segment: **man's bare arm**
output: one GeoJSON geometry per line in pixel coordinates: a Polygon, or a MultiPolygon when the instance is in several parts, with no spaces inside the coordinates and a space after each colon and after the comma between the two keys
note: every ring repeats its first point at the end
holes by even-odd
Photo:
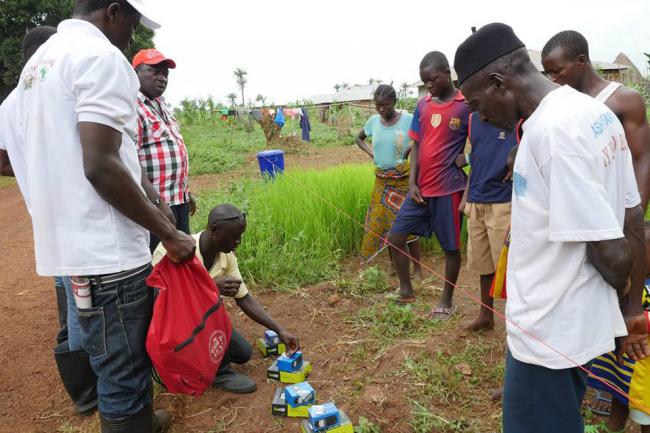
{"type": "Polygon", "coordinates": [[[607,282],[616,290],[620,297],[624,296],[628,287],[628,283],[632,261],[631,251],[627,240],[623,237],[618,239],[590,242],[587,243],[587,257],[590,262],[607,282]]]}
{"type": "Polygon", "coordinates": [[[159,237],[172,260],[181,261],[192,257],[194,253],[195,243],[192,237],[178,231],[175,227],[145,196],[139,186],[133,179],[119,156],[122,137],[120,132],[108,126],[90,122],[79,122],[79,128],[83,157],[83,165],[85,176],[101,197],[127,217],[159,237]]]}

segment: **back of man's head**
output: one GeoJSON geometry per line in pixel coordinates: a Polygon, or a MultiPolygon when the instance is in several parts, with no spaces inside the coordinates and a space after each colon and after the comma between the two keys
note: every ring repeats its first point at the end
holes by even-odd
{"type": "Polygon", "coordinates": [[[49,38],[57,32],[56,27],[46,26],[39,26],[28,31],[22,41],[22,53],[24,62],[28,61],[42,44],[46,42],[49,38]]]}
{"type": "Polygon", "coordinates": [[[240,222],[244,220],[244,216],[243,212],[232,204],[220,204],[213,208],[210,212],[208,218],[208,226],[213,224],[224,223],[240,222]]]}
{"type": "Polygon", "coordinates": [[[589,60],[589,54],[588,43],[585,37],[577,31],[570,30],[566,30],[558,33],[549,39],[549,40],[545,45],[542,51],[542,58],[546,57],[549,54],[556,48],[561,48],[571,60],[575,59],[581,55],[585,55],[586,59],[589,60]]]}
{"type": "Polygon", "coordinates": [[[74,9],[73,14],[75,16],[87,16],[93,12],[102,9],[106,8],[113,3],[118,3],[124,7],[131,13],[135,13],[136,11],[127,1],[123,0],[76,0],[74,9]]]}
{"type": "Polygon", "coordinates": [[[437,51],[433,51],[426,54],[423,58],[420,63],[420,69],[425,69],[432,68],[437,71],[443,71],[449,69],[449,65],[448,61],[446,57],[442,52],[437,51]]]}

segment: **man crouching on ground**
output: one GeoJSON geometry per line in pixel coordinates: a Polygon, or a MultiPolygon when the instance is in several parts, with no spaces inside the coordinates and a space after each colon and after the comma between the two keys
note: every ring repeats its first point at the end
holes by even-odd
{"type": "MultiPolygon", "coordinates": [[[[246,229],[246,215],[233,205],[221,204],[211,210],[205,231],[192,235],[197,243],[196,255],[207,270],[223,296],[233,297],[238,305],[246,315],[259,324],[278,333],[290,352],[298,350],[300,346],[299,339],[276,322],[250,292],[242,279],[234,252],[241,242],[241,238],[246,229]]],[[[235,372],[230,366],[230,362],[241,364],[248,362],[252,354],[252,347],[240,333],[233,329],[229,347],[214,380],[214,385],[223,390],[235,393],[253,393],[256,389],[256,383],[245,375],[235,372]]],[[[160,244],[153,254],[153,264],[158,263],[166,254],[164,246],[160,244]]]]}

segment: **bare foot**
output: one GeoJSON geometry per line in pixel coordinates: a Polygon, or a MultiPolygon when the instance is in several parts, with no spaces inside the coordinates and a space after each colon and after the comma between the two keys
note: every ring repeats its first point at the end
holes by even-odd
{"type": "Polygon", "coordinates": [[[463,328],[466,330],[475,332],[480,331],[489,330],[494,329],[495,323],[493,318],[481,318],[479,317],[473,322],[463,328]]]}

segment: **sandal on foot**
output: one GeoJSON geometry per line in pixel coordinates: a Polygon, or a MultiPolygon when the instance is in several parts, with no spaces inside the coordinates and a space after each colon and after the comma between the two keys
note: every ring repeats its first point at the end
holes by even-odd
{"type": "Polygon", "coordinates": [[[450,307],[434,307],[428,315],[428,318],[432,320],[438,320],[445,321],[449,319],[457,310],[457,305],[453,305],[450,307]],[[441,316],[436,318],[436,315],[441,316]]]}
{"type": "Polygon", "coordinates": [[[586,407],[588,407],[591,412],[595,414],[603,417],[607,417],[611,415],[610,410],[604,409],[606,410],[596,408],[593,404],[594,400],[597,402],[602,402],[611,405],[611,399],[604,396],[601,391],[595,389],[595,394],[594,399],[590,402],[585,403],[586,407]]]}

